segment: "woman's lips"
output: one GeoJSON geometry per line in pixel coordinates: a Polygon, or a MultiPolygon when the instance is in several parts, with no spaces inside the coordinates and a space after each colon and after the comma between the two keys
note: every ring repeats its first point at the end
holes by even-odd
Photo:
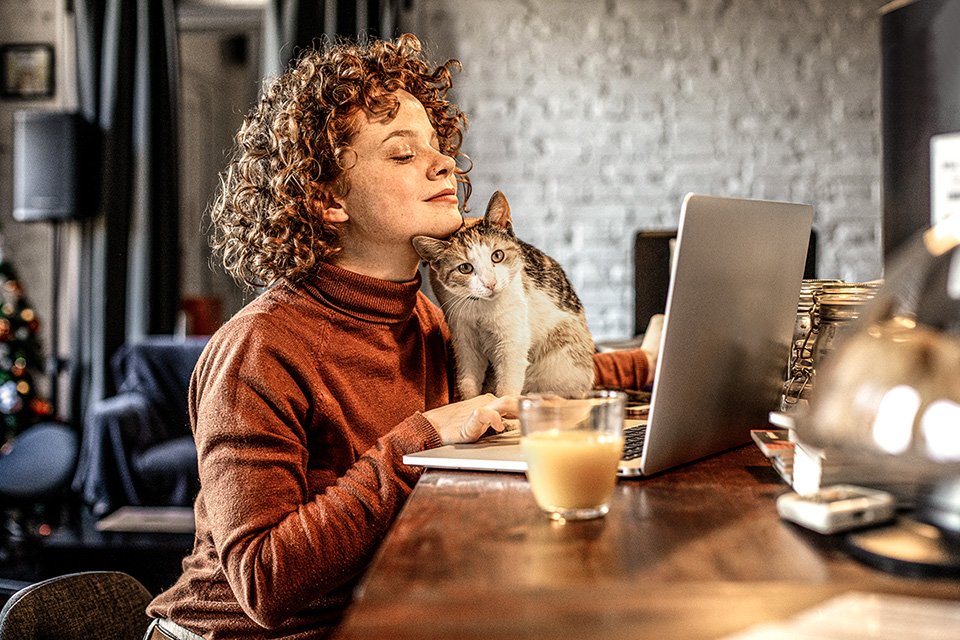
{"type": "Polygon", "coordinates": [[[449,189],[441,192],[427,199],[428,202],[449,203],[458,203],[458,200],[456,190],[449,189]]]}

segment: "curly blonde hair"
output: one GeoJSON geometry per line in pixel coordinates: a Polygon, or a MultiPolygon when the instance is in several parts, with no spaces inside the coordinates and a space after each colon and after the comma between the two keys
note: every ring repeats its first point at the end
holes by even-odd
{"type": "Polygon", "coordinates": [[[224,268],[240,283],[253,287],[269,286],[282,278],[297,280],[310,272],[317,262],[326,261],[341,249],[337,226],[322,220],[320,213],[325,190],[340,197],[350,190],[341,158],[358,130],[354,116],[361,109],[378,116],[395,117],[400,105],[394,92],[403,89],[419,99],[439,136],[441,151],[458,161],[455,170],[462,194],[462,208],[470,195],[469,161],[460,150],[467,117],[445,97],[452,84],[452,69],[459,69],[459,62],[453,59],[433,69],[425,59],[419,39],[407,33],[394,41],[372,40],[365,44],[339,42],[303,52],[295,62],[266,88],[237,133],[231,161],[221,175],[221,185],[210,211],[212,228],[211,247],[221,256],[224,268]]]}

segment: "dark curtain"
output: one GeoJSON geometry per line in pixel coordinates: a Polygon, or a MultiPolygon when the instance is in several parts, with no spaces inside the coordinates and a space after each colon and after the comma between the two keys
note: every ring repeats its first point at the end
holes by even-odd
{"type": "Polygon", "coordinates": [[[931,138],[938,134],[960,131],[960,0],[929,0],[910,4],[890,5],[881,10],[881,81],[882,149],[883,253],[887,266],[896,253],[918,233],[932,225],[931,192],[931,138]]]}
{"type": "Polygon", "coordinates": [[[324,37],[331,40],[341,37],[353,39],[372,37],[392,38],[396,36],[395,30],[400,0],[269,0],[264,25],[263,50],[264,75],[273,75],[279,72],[305,48],[322,44],[324,37]]]}
{"type": "Polygon", "coordinates": [[[74,242],[80,247],[78,280],[79,308],[72,338],[72,416],[79,421],[90,403],[114,391],[107,363],[122,344],[148,334],[172,333],[179,308],[177,97],[178,67],[174,0],[74,0],[76,32],[79,111],[94,131],[99,147],[99,195],[96,214],[81,224],[74,242]]]}

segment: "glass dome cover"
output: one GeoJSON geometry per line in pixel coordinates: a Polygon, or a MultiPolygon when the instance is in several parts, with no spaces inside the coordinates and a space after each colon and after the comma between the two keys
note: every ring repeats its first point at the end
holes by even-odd
{"type": "Polygon", "coordinates": [[[797,434],[800,441],[819,447],[840,449],[863,458],[903,480],[908,478],[920,485],[932,485],[951,477],[960,479],[960,215],[954,215],[914,238],[892,260],[884,283],[855,326],[819,370],[808,416],[798,423],[797,434]]]}

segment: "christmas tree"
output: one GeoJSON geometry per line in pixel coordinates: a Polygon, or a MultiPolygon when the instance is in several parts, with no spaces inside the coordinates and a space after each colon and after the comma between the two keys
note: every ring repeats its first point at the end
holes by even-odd
{"type": "Polygon", "coordinates": [[[44,364],[38,331],[40,326],[35,312],[29,304],[12,266],[6,259],[0,247],[0,414],[3,430],[3,443],[7,443],[26,428],[53,415],[53,407],[39,395],[35,381],[42,373],[44,364]]]}

